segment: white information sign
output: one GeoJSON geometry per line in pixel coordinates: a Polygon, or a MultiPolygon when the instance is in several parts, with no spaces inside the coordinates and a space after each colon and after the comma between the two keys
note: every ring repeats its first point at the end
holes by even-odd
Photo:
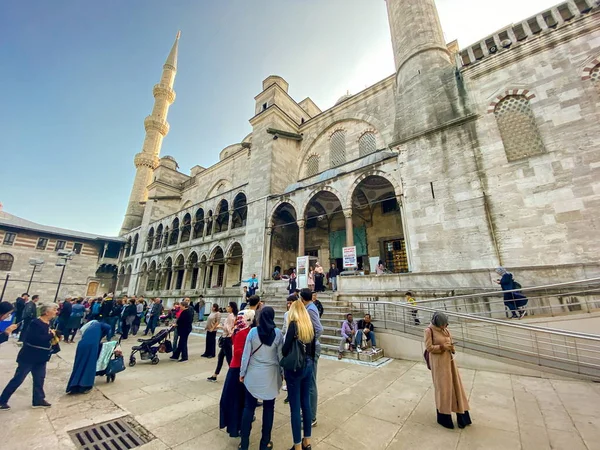
{"type": "Polygon", "coordinates": [[[349,247],[343,247],[342,251],[343,255],[343,269],[352,268],[357,268],[357,257],[356,246],[349,247]]]}

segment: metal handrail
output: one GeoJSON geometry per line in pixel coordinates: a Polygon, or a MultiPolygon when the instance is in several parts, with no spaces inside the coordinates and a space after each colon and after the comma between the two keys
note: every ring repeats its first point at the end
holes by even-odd
{"type": "MultiPolygon", "coordinates": [[[[451,321],[450,327],[457,342],[462,347],[543,367],[563,373],[579,374],[589,378],[600,380],[600,335],[563,330],[525,324],[451,311],[444,311],[451,321]]],[[[399,330],[410,335],[415,335],[421,338],[425,325],[417,324],[417,313],[429,315],[435,313],[436,309],[416,304],[392,302],[361,301],[348,301],[352,309],[371,313],[378,326],[387,329],[399,330]]]]}

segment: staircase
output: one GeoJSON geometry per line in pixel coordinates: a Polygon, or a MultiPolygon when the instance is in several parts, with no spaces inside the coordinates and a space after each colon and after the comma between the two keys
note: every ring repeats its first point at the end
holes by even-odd
{"type": "MultiPolygon", "coordinates": [[[[318,295],[318,299],[322,303],[324,310],[321,320],[324,330],[320,339],[321,345],[321,355],[324,355],[337,357],[341,336],[341,325],[344,320],[347,313],[352,312],[349,307],[333,299],[333,294],[330,290],[318,295]]],[[[270,288],[268,293],[260,297],[265,304],[272,307],[275,311],[275,320],[280,329],[283,324],[283,317],[286,311],[288,292],[284,285],[270,288]]],[[[373,352],[371,348],[367,348],[361,353],[346,351],[343,354],[343,359],[372,363],[379,362],[384,356],[384,352],[381,348],[373,352]]],[[[355,321],[362,317],[356,316],[355,321]]]]}

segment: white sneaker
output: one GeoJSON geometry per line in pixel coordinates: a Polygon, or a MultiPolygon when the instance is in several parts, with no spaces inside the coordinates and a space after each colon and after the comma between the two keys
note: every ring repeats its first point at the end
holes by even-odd
{"type": "Polygon", "coordinates": [[[362,353],[362,349],[361,348],[357,348],[356,351],[358,353],[362,353]]]}

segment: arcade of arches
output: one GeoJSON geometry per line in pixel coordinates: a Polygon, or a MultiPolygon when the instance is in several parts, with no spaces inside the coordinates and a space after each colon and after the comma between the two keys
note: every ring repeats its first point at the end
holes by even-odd
{"type": "Polygon", "coordinates": [[[342,248],[346,246],[357,246],[358,270],[375,270],[370,265],[369,258],[377,258],[382,260],[388,270],[395,273],[408,272],[409,268],[400,206],[393,185],[381,176],[373,175],[365,178],[354,189],[351,199],[351,208],[343,209],[342,202],[335,193],[328,190],[319,191],[309,200],[303,215],[298,219],[297,211],[291,203],[282,203],[276,208],[271,219],[269,257],[271,274],[277,267],[283,273],[288,274],[296,265],[296,256],[301,255],[316,256],[325,269],[333,262],[338,268],[342,268],[342,248]]]}
{"type": "MultiPolygon", "coordinates": [[[[154,261],[149,264],[145,261],[142,265],[138,287],[142,287],[146,292],[198,290],[233,287],[239,286],[241,281],[243,264],[243,251],[241,245],[236,242],[229,248],[227,255],[219,245],[212,251],[210,257],[203,255],[200,259],[196,252],[192,251],[187,259],[181,254],[174,259],[168,256],[161,265],[154,261]]],[[[122,289],[128,287],[130,275],[123,269],[119,277],[118,288],[122,289]]]]}

